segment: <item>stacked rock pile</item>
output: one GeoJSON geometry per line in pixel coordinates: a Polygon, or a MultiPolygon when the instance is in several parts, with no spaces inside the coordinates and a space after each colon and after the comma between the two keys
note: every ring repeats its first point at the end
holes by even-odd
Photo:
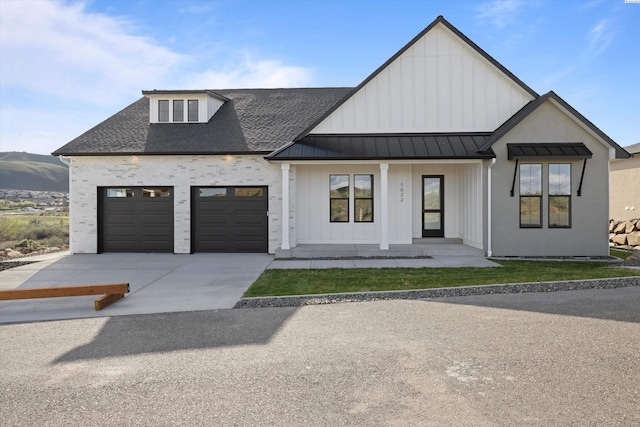
{"type": "Polygon", "coordinates": [[[625,249],[640,250],[640,218],[623,221],[610,220],[609,229],[609,236],[610,246],[620,247],[625,249]]]}

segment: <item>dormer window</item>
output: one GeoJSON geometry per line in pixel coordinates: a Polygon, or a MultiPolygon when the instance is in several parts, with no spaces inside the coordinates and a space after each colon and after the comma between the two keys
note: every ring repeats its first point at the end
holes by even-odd
{"type": "Polygon", "coordinates": [[[188,121],[192,122],[197,121],[198,121],[198,100],[188,100],[188,121]]]}
{"type": "Polygon", "coordinates": [[[158,121],[161,122],[168,122],[169,120],[169,101],[167,100],[159,100],[158,103],[158,121]]]}
{"type": "Polygon", "coordinates": [[[228,99],[223,96],[208,90],[154,90],[152,91],[142,91],[143,95],[149,99],[149,121],[151,124],[156,123],[207,123],[228,99]]]}
{"type": "Polygon", "coordinates": [[[184,101],[182,100],[174,100],[173,103],[173,121],[176,122],[183,122],[184,120],[184,101]]]}

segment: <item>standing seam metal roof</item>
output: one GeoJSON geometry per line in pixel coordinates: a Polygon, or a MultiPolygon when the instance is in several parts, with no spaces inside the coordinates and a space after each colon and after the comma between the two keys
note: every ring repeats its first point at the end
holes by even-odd
{"type": "Polygon", "coordinates": [[[481,152],[477,149],[484,144],[490,133],[456,133],[454,134],[364,134],[342,135],[310,135],[266,157],[270,160],[362,160],[385,159],[482,159],[496,157],[492,150],[481,152]]]}

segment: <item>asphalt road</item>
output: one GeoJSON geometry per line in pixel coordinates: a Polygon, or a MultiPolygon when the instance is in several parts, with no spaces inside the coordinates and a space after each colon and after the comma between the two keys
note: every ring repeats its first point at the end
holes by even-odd
{"type": "Polygon", "coordinates": [[[424,301],[388,301],[285,308],[207,311],[0,325],[0,426],[223,425],[414,425],[623,426],[640,425],[640,287],[615,289],[455,298],[424,301]]]}

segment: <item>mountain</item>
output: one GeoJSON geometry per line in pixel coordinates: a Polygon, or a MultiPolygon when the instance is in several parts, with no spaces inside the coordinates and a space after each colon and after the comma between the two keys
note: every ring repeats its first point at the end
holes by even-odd
{"type": "Polygon", "coordinates": [[[49,191],[68,192],[69,188],[69,176],[68,167],[57,158],[52,156],[35,154],[23,152],[0,152],[0,189],[7,189],[49,191]]]}

